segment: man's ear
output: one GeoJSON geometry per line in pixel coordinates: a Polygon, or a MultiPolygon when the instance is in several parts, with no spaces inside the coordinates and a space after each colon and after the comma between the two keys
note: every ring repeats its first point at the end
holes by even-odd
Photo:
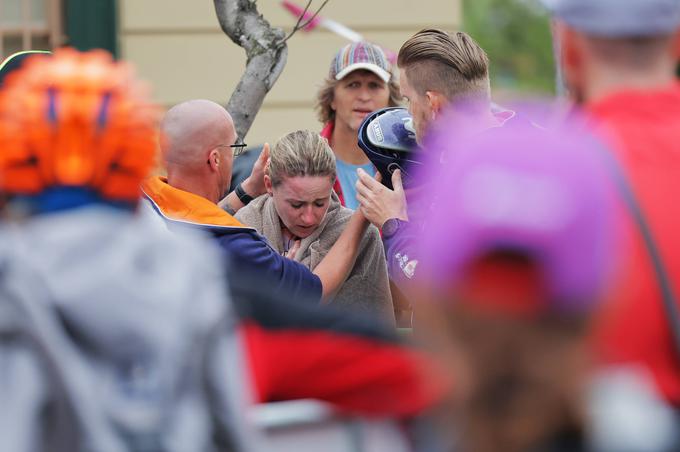
{"type": "Polygon", "coordinates": [[[271,179],[269,175],[265,173],[264,178],[264,182],[267,193],[271,195],[273,192],[273,187],[271,179]]]}
{"type": "MultiPolygon", "coordinates": [[[[680,70],[680,31],[676,31],[674,35],[673,42],[673,50],[675,59],[678,63],[678,70],[680,70]]],[[[680,76],[680,72],[676,73],[680,76]]]]}
{"type": "Polygon", "coordinates": [[[210,167],[213,171],[218,171],[220,164],[222,163],[220,155],[216,148],[214,149],[209,153],[208,158],[208,163],[210,167]]]}
{"type": "Polygon", "coordinates": [[[425,95],[432,115],[432,120],[436,119],[446,104],[446,100],[443,94],[436,91],[426,91],[425,95]]]}
{"type": "Polygon", "coordinates": [[[560,66],[564,80],[568,82],[572,79],[578,76],[582,69],[583,63],[583,56],[582,43],[578,35],[566,25],[559,23],[553,25],[555,34],[557,41],[557,49],[560,66]]]}

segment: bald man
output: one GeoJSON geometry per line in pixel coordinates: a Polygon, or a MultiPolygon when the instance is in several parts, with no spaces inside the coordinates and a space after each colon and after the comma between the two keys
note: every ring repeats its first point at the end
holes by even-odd
{"type": "MultiPolygon", "coordinates": [[[[210,233],[227,253],[240,277],[254,284],[266,285],[274,291],[298,299],[324,300],[330,298],[344,281],[355,261],[359,244],[368,224],[360,213],[355,214],[340,238],[313,272],[301,264],[278,254],[253,228],[246,227],[217,205],[230,185],[234,146],[237,138],[232,118],[226,110],[216,103],[205,100],[192,100],[177,105],[167,112],[161,124],[161,147],[163,160],[167,170],[167,177],[151,177],[142,184],[143,192],[155,212],[165,220],[168,227],[192,227],[210,233]]],[[[255,195],[261,194],[263,168],[268,154],[268,144],[250,177],[243,183],[244,189],[255,195]]],[[[225,200],[234,211],[244,205],[233,192],[225,200]]]]}
{"type": "Polygon", "coordinates": [[[232,146],[235,142],[237,137],[231,116],[224,108],[212,102],[204,100],[195,100],[180,104],[169,110],[161,122],[161,149],[168,176],[167,180],[171,186],[197,195],[216,203],[225,196],[230,182],[233,150],[232,146]]]}

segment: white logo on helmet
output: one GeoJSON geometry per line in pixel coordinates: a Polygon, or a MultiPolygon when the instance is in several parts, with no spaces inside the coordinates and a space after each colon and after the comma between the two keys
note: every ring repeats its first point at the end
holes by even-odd
{"type": "Polygon", "coordinates": [[[384,140],[384,136],[380,125],[378,121],[374,121],[372,125],[375,138],[377,142],[382,143],[384,140]]]}

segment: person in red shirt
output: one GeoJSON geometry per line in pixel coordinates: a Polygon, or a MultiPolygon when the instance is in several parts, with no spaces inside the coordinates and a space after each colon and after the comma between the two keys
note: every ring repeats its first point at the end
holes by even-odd
{"type": "MultiPolygon", "coordinates": [[[[570,97],[583,106],[608,144],[637,203],[659,255],[658,263],[668,277],[671,291],[680,291],[680,216],[676,208],[676,197],[680,190],[680,86],[675,79],[680,19],[680,2],[673,0],[629,0],[613,2],[601,0],[543,0],[555,18],[555,35],[560,48],[560,62],[570,97]]],[[[676,300],[663,296],[659,277],[640,229],[633,224],[633,216],[629,214],[632,239],[612,301],[601,317],[595,336],[596,346],[604,363],[638,367],[651,376],[659,392],[675,407],[680,407],[680,350],[674,340],[671,324],[679,308],[676,300]]]]}

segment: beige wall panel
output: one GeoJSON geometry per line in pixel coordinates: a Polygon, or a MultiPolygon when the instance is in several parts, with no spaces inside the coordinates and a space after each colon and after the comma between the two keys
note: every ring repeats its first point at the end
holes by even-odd
{"type": "MultiPolygon", "coordinates": [[[[451,26],[460,23],[460,11],[458,0],[330,0],[320,14],[363,32],[374,28],[389,29],[408,27],[422,28],[428,26],[451,26]]],[[[141,31],[218,29],[218,25],[212,0],[121,0],[120,5],[122,31],[137,32],[141,31]]],[[[290,29],[295,23],[295,18],[281,7],[279,0],[267,0],[258,2],[258,9],[273,25],[290,29]]],[[[322,0],[314,0],[310,9],[314,11],[322,4],[322,0]]],[[[292,0],[303,8],[306,4],[306,0],[292,0]]]]}
{"type": "Polygon", "coordinates": [[[293,108],[269,108],[265,107],[259,112],[248,136],[246,142],[250,145],[260,144],[264,142],[269,142],[272,144],[280,137],[292,131],[299,129],[320,130],[321,127],[310,108],[301,107],[293,108]]]}
{"type": "Polygon", "coordinates": [[[211,35],[140,35],[128,36],[121,39],[121,56],[134,64],[140,76],[153,84],[154,98],[164,104],[173,104],[183,100],[194,98],[206,98],[216,100],[226,100],[235,87],[245,66],[245,55],[242,49],[236,46],[221,35],[216,33],[211,35]]]}
{"type": "Polygon", "coordinates": [[[122,33],[139,30],[147,31],[174,30],[219,29],[219,25],[212,0],[119,0],[120,25],[122,33]]]}
{"type": "MultiPolygon", "coordinates": [[[[350,27],[363,31],[377,28],[390,29],[415,26],[419,29],[428,26],[437,26],[452,25],[460,23],[460,10],[458,0],[330,0],[321,12],[320,15],[334,20],[350,27]]],[[[279,1],[271,0],[257,3],[261,11],[274,25],[291,27],[295,22],[291,23],[292,15],[279,6],[279,1]]],[[[310,10],[315,11],[323,2],[319,0],[313,0],[310,10]]],[[[291,0],[298,5],[303,7],[308,3],[304,0],[291,0]]]]}

